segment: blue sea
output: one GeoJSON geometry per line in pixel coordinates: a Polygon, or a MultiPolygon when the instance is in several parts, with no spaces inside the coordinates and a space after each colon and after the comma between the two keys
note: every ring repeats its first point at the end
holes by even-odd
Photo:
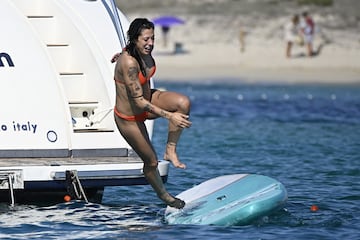
{"type": "MultiPolygon", "coordinates": [[[[360,85],[294,85],[227,83],[188,83],[158,82],[157,86],[188,95],[192,101],[191,119],[193,123],[191,128],[184,131],[178,146],[178,152],[183,162],[187,164],[187,170],[181,170],[171,167],[168,181],[166,187],[174,195],[208,179],[222,175],[242,173],[252,173],[265,175],[276,179],[283,183],[288,193],[288,201],[283,208],[246,226],[226,226],[169,225],[163,220],[165,205],[161,203],[149,186],[112,187],[106,188],[102,204],[77,202],[63,203],[51,206],[17,205],[11,208],[5,204],[0,204],[0,239],[184,239],[356,239],[360,238],[360,85]],[[318,211],[311,211],[312,204],[318,206],[318,211]]],[[[155,124],[153,142],[158,155],[162,156],[166,140],[167,122],[160,118],[155,124]]]]}

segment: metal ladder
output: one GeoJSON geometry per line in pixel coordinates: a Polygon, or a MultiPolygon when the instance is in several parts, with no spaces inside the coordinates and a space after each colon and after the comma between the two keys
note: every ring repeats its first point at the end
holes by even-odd
{"type": "Polygon", "coordinates": [[[78,176],[77,170],[66,170],[65,174],[66,176],[66,181],[67,191],[70,195],[72,199],[76,199],[79,200],[83,199],[87,204],[88,202],[88,200],[84,190],[81,184],[80,180],[78,176]]]}
{"type": "Polygon", "coordinates": [[[12,171],[10,170],[6,170],[4,171],[0,171],[0,189],[7,189],[9,190],[10,200],[10,206],[12,206],[12,208],[15,204],[15,196],[14,189],[23,189],[24,187],[22,178],[22,174],[21,170],[16,170],[12,171]]]}

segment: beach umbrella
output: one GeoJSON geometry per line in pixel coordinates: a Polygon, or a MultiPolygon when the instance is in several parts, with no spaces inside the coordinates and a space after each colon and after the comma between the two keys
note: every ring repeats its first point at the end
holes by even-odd
{"type": "Polygon", "coordinates": [[[184,24],[185,22],[185,21],[175,16],[161,16],[157,18],[155,18],[152,20],[155,25],[157,25],[161,26],[162,31],[163,35],[163,40],[164,46],[167,46],[167,36],[171,26],[184,24]]]}
{"type": "Polygon", "coordinates": [[[180,25],[185,23],[185,21],[175,16],[161,16],[157,18],[155,18],[154,17],[153,22],[155,25],[159,25],[163,27],[169,27],[175,25],[180,25]]]}

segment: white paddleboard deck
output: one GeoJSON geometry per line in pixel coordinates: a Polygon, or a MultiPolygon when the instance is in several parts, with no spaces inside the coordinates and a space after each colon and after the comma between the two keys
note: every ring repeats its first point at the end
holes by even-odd
{"type": "Polygon", "coordinates": [[[287,193],[285,187],[278,181],[272,178],[266,176],[253,174],[236,174],[232,175],[227,175],[218,177],[208,180],[175,196],[185,201],[186,204],[184,208],[180,210],[173,208],[167,207],[165,213],[165,220],[170,224],[202,224],[225,225],[241,225],[248,224],[252,221],[260,217],[265,216],[271,212],[281,207],[287,201],[287,193]]]}

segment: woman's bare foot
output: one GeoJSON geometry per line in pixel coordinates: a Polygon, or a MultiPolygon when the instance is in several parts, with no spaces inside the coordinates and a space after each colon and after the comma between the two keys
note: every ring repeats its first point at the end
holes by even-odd
{"type": "Polygon", "coordinates": [[[184,208],[185,204],[185,202],[184,201],[169,194],[164,194],[166,195],[160,196],[160,200],[161,198],[165,203],[167,205],[174,208],[180,209],[184,208]]]}
{"type": "Polygon", "coordinates": [[[167,203],[165,203],[169,206],[174,208],[181,209],[185,207],[185,202],[182,200],[178,198],[174,198],[174,201],[172,201],[167,203]]]}
{"type": "Polygon", "coordinates": [[[174,143],[167,143],[166,148],[166,150],[164,156],[164,160],[166,160],[172,162],[173,166],[177,168],[185,169],[186,167],[186,165],[179,160],[176,151],[176,144],[174,143]]]}

